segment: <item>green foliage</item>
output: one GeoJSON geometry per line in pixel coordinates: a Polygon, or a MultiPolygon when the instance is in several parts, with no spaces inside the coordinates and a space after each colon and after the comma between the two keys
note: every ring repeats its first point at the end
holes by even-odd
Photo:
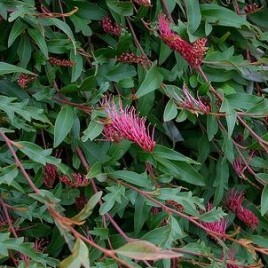
{"type": "Polygon", "coordinates": [[[268,157],[268,99],[267,41],[268,37],[267,4],[264,0],[254,1],[245,0],[231,1],[196,0],[174,1],[170,0],[132,1],[104,0],[35,1],[31,0],[11,1],[3,0],[0,4],[0,144],[0,267],[149,267],[224,267],[235,262],[241,266],[268,267],[267,233],[268,229],[268,157]],[[172,32],[167,27],[161,36],[158,19],[160,14],[164,14],[172,32]],[[205,52],[201,66],[186,62],[192,56],[196,59],[205,52]],[[207,38],[206,49],[201,44],[203,38],[207,38]]]}

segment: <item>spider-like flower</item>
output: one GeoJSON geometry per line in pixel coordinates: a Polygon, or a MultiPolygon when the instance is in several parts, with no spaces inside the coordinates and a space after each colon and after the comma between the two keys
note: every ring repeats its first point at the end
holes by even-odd
{"type": "Polygon", "coordinates": [[[259,222],[259,221],[255,214],[250,210],[246,208],[242,205],[244,198],[244,193],[242,192],[238,192],[233,189],[231,189],[227,197],[226,203],[230,210],[243,222],[248,226],[253,229],[254,229],[258,226],[259,222]]]}
{"type": "Polygon", "coordinates": [[[104,31],[105,32],[116,36],[120,36],[122,31],[122,27],[119,25],[113,22],[112,21],[110,17],[107,16],[105,17],[101,20],[101,25],[104,31]]]}
{"type": "Polygon", "coordinates": [[[21,88],[25,88],[23,89],[27,88],[28,84],[34,81],[37,78],[34,76],[30,75],[22,73],[21,73],[18,78],[17,81],[17,82],[21,88]]]}
{"type": "Polygon", "coordinates": [[[242,207],[239,207],[236,213],[236,216],[246,225],[255,230],[259,223],[259,220],[254,213],[250,210],[241,206],[242,207]]]}
{"type": "Polygon", "coordinates": [[[89,184],[89,180],[86,177],[79,173],[72,173],[72,179],[71,179],[66,175],[62,175],[64,176],[60,177],[60,181],[65,184],[71,187],[77,188],[80,187],[84,187],[88,185],[89,184]]]}
{"type": "Polygon", "coordinates": [[[134,0],[132,1],[139,5],[149,7],[151,6],[151,4],[150,0],[134,0]]]}
{"type": "Polygon", "coordinates": [[[106,98],[103,105],[108,116],[107,124],[104,128],[103,134],[108,140],[113,141],[118,141],[122,138],[129,140],[135,143],[141,147],[144,151],[152,152],[156,144],[152,137],[153,133],[150,136],[149,127],[150,126],[146,127],[145,122],[146,122],[145,118],[141,118],[137,115],[134,107],[128,107],[124,108],[120,105],[118,109],[114,101],[110,101],[106,98]]]}
{"type": "Polygon", "coordinates": [[[191,66],[195,68],[198,68],[202,63],[205,53],[207,49],[205,46],[207,40],[206,38],[202,38],[197,40],[192,44],[182,39],[179,35],[174,33],[171,31],[169,23],[163,14],[159,14],[159,31],[161,39],[172,49],[180,54],[189,64],[191,66]]]}
{"type": "Polygon", "coordinates": [[[227,195],[226,203],[229,209],[234,213],[236,213],[239,208],[243,206],[242,205],[244,198],[244,192],[239,192],[232,188],[229,192],[228,197],[227,195]]]}
{"type": "MultiPolygon", "coordinates": [[[[224,235],[226,232],[227,224],[227,220],[224,218],[222,218],[218,220],[213,222],[206,222],[202,221],[201,224],[208,229],[219,234],[224,235]]],[[[213,205],[210,203],[208,203],[206,207],[206,212],[208,212],[212,210],[213,209],[213,205]]]]}
{"type": "Polygon", "coordinates": [[[194,111],[195,113],[200,112],[205,114],[209,114],[210,112],[210,106],[204,103],[203,102],[200,98],[201,97],[194,98],[190,93],[185,84],[182,89],[183,95],[184,95],[182,98],[178,96],[179,102],[180,107],[183,108],[187,109],[191,111],[194,111]]]}
{"type": "Polygon", "coordinates": [[[247,168],[247,166],[243,163],[241,158],[237,157],[239,158],[234,159],[233,163],[232,165],[234,170],[237,174],[239,177],[244,178],[245,178],[245,174],[244,173],[247,168]]]}
{"type": "Polygon", "coordinates": [[[248,15],[256,12],[260,10],[261,9],[263,8],[261,7],[259,7],[259,5],[255,3],[252,3],[248,4],[248,5],[244,7],[244,10],[248,15]]]}

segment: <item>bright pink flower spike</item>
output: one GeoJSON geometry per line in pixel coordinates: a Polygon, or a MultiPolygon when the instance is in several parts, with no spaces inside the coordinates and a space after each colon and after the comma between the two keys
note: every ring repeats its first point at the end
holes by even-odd
{"type": "Polygon", "coordinates": [[[140,146],[144,151],[152,152],[156,144],[152,137],[149,132],[149,127],[145,127],[145,118],[139,118],[134,107],[128,107],[124,109],[121,107],[118,109],[113,101],[105,100],[104,106],[108,115],[110,121],[105,127],[103,133],[105,137],[109,140],[114,141],[119,141],[122,137],[133,142],[140,146]]]}
{"type": "Polygon", "coordinates": [[[205,46],[206,42],[206,38],[202,38],[197,40],[192,44],[182,39],[178,34],[172,33],[169,23],[163,14],[159,14],[159,31],[161,39],[172,49],[180,54],[192,67],[197,68],[201,65],[206,51],[207,49],[205,46]]]}

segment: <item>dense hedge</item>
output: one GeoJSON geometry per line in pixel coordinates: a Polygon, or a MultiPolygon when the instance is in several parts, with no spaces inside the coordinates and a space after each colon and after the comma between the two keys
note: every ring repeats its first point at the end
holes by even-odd
{"type": "Polygon", "coordinates": [[[268,172],[268,136],[267,132],[268,116],[267,82],[268,78],[268,10],[266,1],[228,0],[160,0],[138,0],[128,1],[106,0],[95,1],[79,0],[29,0],[15,1],[1,0],[0,5],[0,116],[1,121],[0,182],[0,267],[166,267],[266,267],[268,263],[268,172]]]}

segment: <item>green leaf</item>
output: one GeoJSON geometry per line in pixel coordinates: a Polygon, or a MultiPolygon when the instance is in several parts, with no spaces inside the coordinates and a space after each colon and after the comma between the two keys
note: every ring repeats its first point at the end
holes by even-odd
{"type": "Polygon", "coordinates": [[[250,26],[245,17],[237,15],[235,12],[222,6],[215,4],[209,3],[211,4],[202,4],[200,5],[202,17],[205,18],[208,23],[212,23],[223,26],[227,26],[231,27],[240,28],[243,26],[250,26]]]}
{"type": "Polygon", "coordinates": [[[71,29],[68,24],[63,21],[60,20],[56,18],[39,18],[40,22],[43,26],[55,26],[57,27],[65,33],[70,39],[72,43],[72,44],[76,55],[76,45],[72,30],[71,29]]]}
{"type": "Polygon", "coordinates": [[[72,74],[71,81],[72,83],[76,81],[80,77],[83,70],[83,59],[81,55],[79,54],[75,54],[75,52],[73,49],[70,54],[70,60],[71,60],[76,63],[75,64],[72,68],[72,74]]]}
{"type": "Polygon", "coordinates": [[[78,268],[82,267],[86,268],[90,268],[89,255],[88,247],[86,245],[82,240],[78,239],[77,239],[75,243],[74,247],[72,251],[72,255],[71,255],[62,261],[61,262],[59,267],[62,268],[78,268]]]}
{"type": "Polygon", "coordinates": [[[221,106],[220,111],[221,112],[225,112],[225,116],[227,123],[228,133],[228,137],[230,140],[234,129],[237,117],[237,114],[233,107],[230,104],[227,99],[224,99],[224,100],[221,106]]]}
{"type": "Polygon", "coordinates": [[[198,28],[201,22],[201,18],[200,5],[198,0],[184,0],[185,6],[186,4],[186,8],[188,23],[188,29],[191,34],[193,34],[198,28]]]}
{"type": "Polygon", "coordinates": [[[163,259],[178,258],[182,256],[181,254],[174,252],[170,250],[163,250],[160,248],[149,242],[138,240],[140,241],[136,241],[128,243],[121,247],[113,251],[116,253],[136,260],[156,260],[163,259]]]}
{"type": "Polygon", "coordinates": [[[225,214],[221,208],[215,208],[214,206],[214,208],[207,212],[200,215],[199,219],[200,221],[209,222],[214,222],[219,220],[225,216],[226,216],[226,212],[225,214]]]}
{"type": "Polygon", "coordinates": [[[149,211],[151,210],[151,207],[146,204],[146,200],[145,199],[142,195],[138,195],[135,201],[135,205],[134,222],[134,231],[136,235],[140,232],[149,215],[149,211]]]}
{"type": "Polygon", "coordinates": [[[46,165],[46,163],[57,164],[61,163],[60,162],[60,159],[50,156],[52,150],[50,149],[45,150],[39,146],[30,142],[24,141],[20,141],[19,144],[20,146],[19,150],[23,152],[26,155],[32,160],[35,162],[40,163],[43,165],[46,165]]]}
{"type": "Polygon", "coordinates": [[[147,188],[151,188],[152,186],[152,184],[147,174],[146,173],[140,174],[139,174],[135,172],[123,170],[119,170],[117,171],[109,172],[108,176],[109,175],[114,178],[119,179],[121,179],[127,182],[135,185],[141,187],[147,188]]]}
{"type": "Polygon", "coordinates": [[[214,182],[213,187],[215,187],[214,204],[217,205],[222,201],[224,195],[224,191],[228,189],[229,170],[229,167],[227,161],[224,159],[218,159],[218,161],[216,165],[216,176],[214,182]]]}
{"type": "Polygon", "coordinates": [[[85,206],[78,214],[73,217],[72,218],[73,221],[75,221],[79,222],[84,220],[89,217],[92,213],[94,208],[98,203],[100,200],[102,195],[102,191],[95,193],[89,200],[85,206]]]}
{"type": "Polygon", "coordinates": [[[261,215],[264,216],[268,210],[268,184],[266,184],[262,191],[261,198],[261,215]]]}
{"type": "Polygon", "coordinates": [[[159,169],[164,173],[173,175],[175,179],[181,180],[189,183],[194,185],[203,186],[205,185],[204,178],[189,164],[185,162],[177,161],[173,161],[163,158],[160,156],[154,156],[155,160],[161,164],[160,166],[159,164],[159,169]]]}
{"type": "Polygon", "coordinates": [[[4,62],[0,62],[0,76],[2,75],[14,73],[23,73],[32,75],[36,76],[37,75],[32,72],[20,67],[18,67],[14,65],[9,64],[4,62]]]}
{"type": "Polygon", "coordinates": [[[97,122],[93,120],[91,120],[87,128],[83,132],[83,136],[81,137],[81,141],[84,142],[86,142],[89,138],[91,141],[93,140],[98,136],[100,135],[104,127],[104,125],[97,122]]]}
{"type": "Polygon", "coordinates": [[[113,11],[121,16],[129,16],[133,15],[133,4],[130,2],[124,2],[116,0],[106,0],[107,6],[113,11]]]}
{"type": "Polygon", "coordinates": [[[35,42],[40,49],[42,53],[43,53],[46,58],[48,58],[48,48],[44,37],[39,30],[30,28],[27,29],[28,33],[35,42]]]}
{"type": "Polygon", "coordinates": [[[101,206],[99,211],[100,215],[103,215],[110,211],[112,209],[116,202],[119,203],[123,202],[122,201],[121,199],[125,194],[125,188],[121,185],[117,185],[110,187],[106,187],[106,189],[110,191],[110,192],[103,197],[104,202],[105,201],[101,206]]]}
{"type": "Polygon", "coordinates": [[[211,141],[217,133],[218,131],[218,126],[217,117],[213,115],[208,115],[207,118],[207,130],[208,140],[211,141]]]}
{"type": "Polygon", "coordinates": [[[178,161],[186,162],[192,164],[199,164],[199,163],[184,155],[172,149],[170,149],[164,146],[156,144],[154,151],[152,152],[152,156],[154,156],[164,158],[171,160],[178,161]]]}
{"type": "Polygon", "coordinates": [[[6,183],[4,184],[11,185],[13,181],[17,176],[18,174],[18,169],[15,165],[11,165],[3,168],[0,168],[0,185],[6,183]]]}
{"type": "Polygon", "coordinates": [[[70,131],[73,125],[75,117],[74,109],[73,107],[68,105],[64,105],[58,115],[56,119],[54,130],[54,141],[53,146],[54,148],[58,146],[66,137],[70,131]]]}
{"type": "Polygon", "coordinates": [[[8,40],[8,47],[10,47],[17,38],[27,27],[27,26],[21,19],[17,19],[13,25],[11,30],[10,33],[8,40]]]}
{"type": "Polygon", "coordinates": [[[161,73],[160,73],[156,64],[154,64],[148,71],[146,75],[144,80],[140,86],[136,94],[137,97],[141,97],[155,90],[160,87],[161,82],[163,81],[163,77],[161,73]]]}
{"type": "Polygon", "coordinates": [[[165,122],[170,121],[176,117],[178,112],[177,107],[173,100],[171,99],[170,99],[167,104],[164,111],[164,117],[163,115],[164,121],[165,122]]]}

